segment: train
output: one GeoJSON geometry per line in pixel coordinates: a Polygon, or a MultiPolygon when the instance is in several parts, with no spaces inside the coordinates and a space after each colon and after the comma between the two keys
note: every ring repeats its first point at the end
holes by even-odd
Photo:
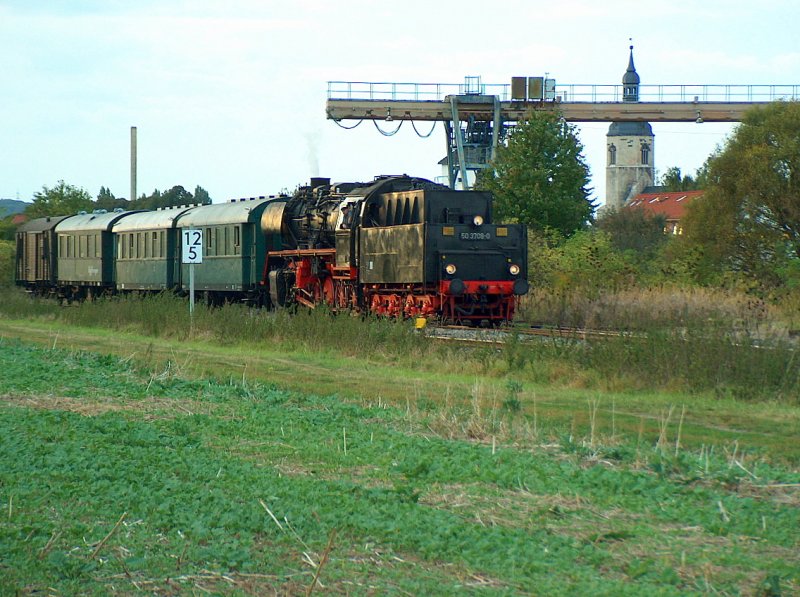
{"type": "Polygon", "coordinates": [[[295,192],[205,205],[190,205],[152,210],[106,211],[34,219],[20,226],[16,233],[15,282],[32,294],[54,296],[67,301],[89,299],[108,293],[189,292],[189,267],[193,267],[194,291],[211,306],[234,301],[267,308],[328,305],[334,311],[353,311],[400,318],[421,318],[466,325],[503,323],[512,320],[519,297],[527,293],[527,229],[521,224],[495,224],[492,220],[492,194],[480,191],[456,191],[426,179],[404,175],[378,177],[367,183],[333,183],[327,178],[314,178],[295,192]],[[183,262],[182,232],[195,229],[202,235],[202,263],[195,266],[183,262]]]}

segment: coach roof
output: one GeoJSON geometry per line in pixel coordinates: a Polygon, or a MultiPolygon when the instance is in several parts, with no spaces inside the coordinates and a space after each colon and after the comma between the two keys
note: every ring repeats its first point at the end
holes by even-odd
{"type": "Polygon", "coordinates": [[[46,216],[48,217],[37,218],[26,222],[22,224],[17,228],[17,232],[27,232],[25,233],[41,232],[52,229],[59,223],[65,219],[72,216],[46,216]]]}
{"type": "Polygon", "coordinates": [[[177,226],[183,228],[194,226],[233,224],[259,221],[261,213],[272,198],[258,198],[226,203],[214,204],[196,207],[186,211],[177,218],[177,226]]]}
{"type": "Polygon", "coordinates": [[[94,231],[110,231],[112,226],[120,219],[140,212],[134,211],[116,212],[106,212],[103,210],[90,213],[80,213],[61,222],[56,227],[56,233],[71,232],[94,231]]]}
{"type": "Polygon", "coordinates": [[[116,223],[113,228],[115,233],[149,230],[154,230],[167,229],[176,227],[176,221],[180,215],[186,212],[191,207],[185,206],[180,206],[136,213],[124,218],[116,223]]]}

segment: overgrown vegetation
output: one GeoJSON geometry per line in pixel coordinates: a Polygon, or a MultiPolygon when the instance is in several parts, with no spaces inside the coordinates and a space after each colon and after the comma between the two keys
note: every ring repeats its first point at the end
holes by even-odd
{"type": "Polygon", "coordinates": [[[543,410],[529,410],[519,383],[507,383],[505,396],[492,408],[481,408],[480,388],[444,401],[423,391],[402,408],[388,407],[377,398],[356,404],[342,399],[298,394],[249,381],[184,380],[170,366],[153,370],[136,369],[132,361],[0,340],[0,486],[0,592],[9,594],[48,591],[71,594],[214,592],[244,594],[291,593],[361,594],[414,593],[681,595],[714,593],[789,594],[800,589],[798,473],[760,460],[730,445],[688,450],[682,445],[683,413],[662,417],[657,442],[618,434],[614,420],[602,418],[592,397],[585,402],[590,424],[582,431],[551,421],[543,410]]]}
{"type": "Polygon", "coordinates": [[[15,244],[11,241],[4,240],[0,239],[0,290],[1,290],[12,285],[14,280],[14,266],[15,244]]]}
{"type": "Polygon", "coordinates": [[[764,289],[797,288],[800,284],[800,185],[797,178],[800,167],[800,148],[797,140],[800,133],[800,101],[775,102],[762,108],[749,110],[725,146],[709,160],[707,189],[704,199],[691,206],[686,221],[687,241],[709,274],[712,281],[732,271],[764,289]]]}
{"type": "Polygon", "coordinates": [[[775,400],[796,405],[800,400],[800,360],[785,327],[777,328],[766,303],[740,300],[709,292],[675,293],[644,293],[634,290],[613,295],[601,294],[591,299],[581,294],[535,292],[527,298],[521,313],[526,320],[552,326],[623,330],[620,335],[585,338],[575,331],[550,340],[523,341],[510,332],[511,341],[500,348],[471,350],[436,343],[415,332],[408,323],[344,315],[334,316],[324,310],[274,313],[231,304],[221,309],[198,308],[191,320],[186,300],[175,296],[115,297],[63,307],[52,301],[31,300],[20,292],[6,291],[0,304],[0,313],[11,319],[56,320],[71,325],[108,328],[152,337],[196,340],[248,349],[265,348],[355,358],[364,363],[395,363],[422,371],[447,370],[454,374],[478,374],[501,378],[509,374],[525,381],[582,386],[604,390],[674,390],[730,396],[746,400],[775,400]]]}

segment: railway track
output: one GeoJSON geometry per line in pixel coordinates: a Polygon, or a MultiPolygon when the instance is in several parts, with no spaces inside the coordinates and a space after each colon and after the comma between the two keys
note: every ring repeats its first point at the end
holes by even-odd
{"type": "MultiPolygon", "coordinates": [[[[501,328],[477,328],[453,325],[429,325],[422,331],[426,336],[439,341],[476,344],[488,344],[501,345],[515,338],[523,341],[537,339],[570,342],[583,342],[623,337],[632,338],[642,338],[647,336],[647,332],[637,332],[614,330],[602,330],[583,328],[536,326],[501,328]]],[[[734,345],[747,346],[758,349],[769,350],[788,345],[793,350],[800,348],[800,336],[791,333],[778,339],[772,338],[731,340],[734,345]]],[[[691,337],[684,337],[684,341],[691,342],[691,337]]]]}
{"type": "Polygon", "coordinates": [[[423,333],[428,337],[443,341],[490,344],[502,344],[513,338],[544,338],[585,341],[623,336],[623,332],[610,330],[595,330],[582,328],[533,326],[525,327],[501,328],[478,328],[454,325],[430,325],[425,327],[423,333]]]}

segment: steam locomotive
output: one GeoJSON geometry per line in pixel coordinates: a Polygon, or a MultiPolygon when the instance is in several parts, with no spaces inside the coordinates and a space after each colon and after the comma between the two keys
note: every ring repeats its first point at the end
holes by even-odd
{"type": "Polygon", "coordinates": [[[182,263],[181,232],[195,229],[202,233],[203,262],[195,267],[195,288],[209,304],[237,301],[273,308],[303,305],[312,308],[323,303],[335,310],[353,310],[395,317],[420,317],[458,323],[502,323],[512,319],[518,297],[528,292],[526,228],[521,225],[493,225],[491,194],[477,191],[453,191],[429,180],[406,176],[382,176],[369,183],[331,183],[330,179],[315,178],[291,195],[263,197],[202,206],[185,206],[148,211],[97,212],[32,220],[17,229],[16,281],[29,291],[74,300],[111,292],[189,291],[189,265],[182,263]]]}

